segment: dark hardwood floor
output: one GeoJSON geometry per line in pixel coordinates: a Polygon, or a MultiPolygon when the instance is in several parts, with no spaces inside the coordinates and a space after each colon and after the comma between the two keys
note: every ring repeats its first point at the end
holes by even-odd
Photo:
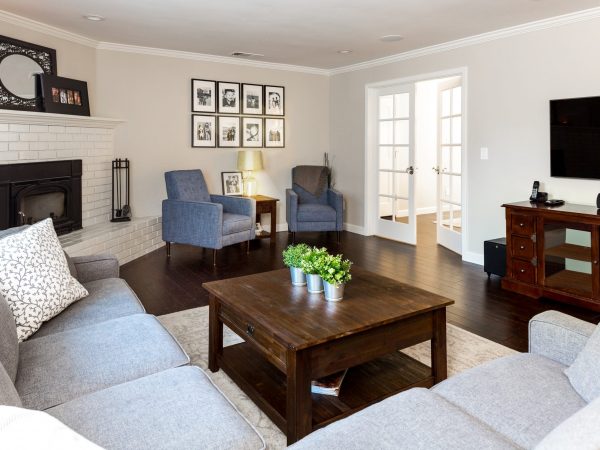
{"type": "MultiPolygon", "coordinates": [[[[418,243],[416,247],[376,237],[367,237],[347,232],[343,232],[341,244],[337,245],[334,233],[299,233],[296,241],[327,247],[330,251],[342,253],[357,265],[380,274],[452,299],[456,302],[448,310],[447,318],[449,322],[469,331],[520,351],[527,351],[528,320],[537,313],[550,309],[555,309],[595,323],[600,322],[600,313],[569,306],[543,299],[538,301],[502,290],[499,277],[488,278],[481,266],[462,262],[460,256],[436,244],[435,226],[431,215],[421,215],[418,220],[418,243]]],[[[217,268],[212,267],[212,251],[183,245],[172,245],[172,258],[167,260],[164,247],[124,265],[120,272],[138,295],[149,313],[160,315],[209,304],[208,294],[201,286],[203,282],[283,268],[281,253],[291,238],[287,232],[279,232],[272,246],[268,239],[252,241],[249,255],[243,245],[234,245],[220,250],[217,257],[217,268]]]]}

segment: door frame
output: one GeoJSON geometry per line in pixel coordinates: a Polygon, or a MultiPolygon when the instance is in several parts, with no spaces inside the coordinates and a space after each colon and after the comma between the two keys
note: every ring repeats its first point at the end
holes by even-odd
{"type": "Polygon", "coordinates": [[[437,79],[458,76],[462,78],[463,113],[462,128],[462,135],[464,139],[461,158],[462,177],[461,182],[461,197],[464,220],[461,246],[463,259],[467,252],[467,245],[469,228],[468,201],[468,101],[468,70],[466,66],[457,68],[371,83],[365,84],[365,110],[364,127],[365,131],[364,156],[364,177],[365,181],[364,190],[364,234],[370,236],[374,234],[376,227],[376,218],[377,206],[370,201],[374,192],[378,189],[377,181],[372,179],[371,174],[376,166],[376,144],[375,140],[376,134],[372,126],[372,117],[377,114],[377,90],[382,88],[405,84],[415,83],[437,79]]]}

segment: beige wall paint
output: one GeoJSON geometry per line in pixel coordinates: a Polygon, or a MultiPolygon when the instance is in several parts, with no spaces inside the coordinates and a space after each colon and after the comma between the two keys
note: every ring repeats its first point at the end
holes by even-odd
{"type": "Polygon", "coordinates": [[[57,71],[58,75],[79,80],[87,81],[90,100],[91,114],[96,116],[95,107],[96,55],[96,50],[91,47],[75,43],[51,36],[9,23],[4,22],[0,22],[0,34],[12,38],[55,49],[57,54],[57,71]]]}
{"type": "Polygon", "coordinates": [[[263,149],[265,170],[256,174],[259,193],[274,196],[281,200],[278,209],[278,224],[285,223],[285,189],[291,185],[291,167],[300,164],[321,164],[324,151],[329,151],[329,77],[292,72],[154,56],[99,50],[97,56],[97,114],[127,121],[117,129],[115,140],[115,156],[132,159],[132,206],[135,216],[160,215],[162,201],[166,196],[163,172],[170,170],[201,168],[204,173],[211,193],[221,193],[220,172],[236,170],[237,149],[200,149],[191,147],[191,97],[190,79],[195,78],[263,84],[283,85],[286,89],[286,147],[282,149],[263,149]]]}
{"type": "Polygon", "coordinates": [[[331,148],[336,157],[337,187],[346,197],[348,206],[346,221],[359,227],[364,226],[364,212],[365,84],[464,67],[468,69],[467,91],[468,99],[468,218],[469,236],[464,257],[480,261],[484,240],[505,235],[504,210],[499,206],[505,202],[527,200],[533,180],[539,180],[551,197],[584,204],[593,204],[600,189],[600,181],[550,178],[548,104],[549,99],[600,95],[600,60],[594,56],[600,52],[600,19],[540,31],[368,69],[333,76],[331,83],[331,148]],[[489,160],[479,160],[479,147],[489,147],[489,160]]]}

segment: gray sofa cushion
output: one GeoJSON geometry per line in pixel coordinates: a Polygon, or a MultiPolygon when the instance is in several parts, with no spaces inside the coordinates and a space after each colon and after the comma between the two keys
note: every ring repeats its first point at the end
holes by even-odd
{"type": "Polygon", "coordinates": [[[461,373],[448,379],[434,387],[433,391],[510,439],[522,447],[531,448],[541,441],[546,435],[560,423],[586,405],[585,401],[574,391],[563,371],[566,366],[541,356],[530,354],[520,354],[495,360],[461,373]]]}
{"type": "Polygon", "coordinates": [[[17,372],[19,355],[19,346],[16,325],[13,314],[5,298],[0,293],[0,362],[4,367],[8,375],[13,382],[15,381],[17,372]]]}
{"type": "Polygon", "coordinates": [[[21,406],[21,402],[20,398],[12,381],[2,365],[0,363],[0,405],[11,406],[21,406]]]}
{"type": "Polygon", "coordinates": [[[326,205],[313,203],[314,204],[302,204],[298,205],[297,218],[298,222],[336,222],[336,213],[335,209],[330,206],[326,205]]]}
{"type": "Polygon", "coordinates": [[[519,448],[502,436],[427,389],[416,388],[398,394],[311,434],[294,445],[289,449],[339,450],[390,449],[425,450],[472,449],[476,450],[507,449],[519,448]]]}
{"type": "Polygon", "coordinates": [[[228,213],[223,213],[223,234],[226,235],[244,231],[247,231],[251,229],[253,224],[253,219],[248,216],[238,214],[228,213]]]}
{"type": "Polygon", "coordinates": [[[597,326],[590,338],[571,366],[564,371],[574,389],[589,403],[600,396],[600,326],[597,326]]]}
{"type": "Polygon", "coordinates": [[[165,448],[182,449],[203,448],[252,450],[264,448],[264,441],[251,426],[215,387],[204,373],[198,367],[183,367],[165,371],[84,396],[46,411],[85,437],[107,449],[142,449],[165,448]]]}
{"type": "Polygon", "coordinates": [[[71,305],[63,312],[46,323],[33,335],[31,339],[37,338],[51,334],[90,325],[133,314],[143,313],[144,309],[137,296],[123,279],[117,278],[108,278],[83,284],[90,294],[83,299],[71,305]]]}
{"type": "Polygon", "coordinates": [[[188,364],[190,360],[174,339],[160,324],[155,317],[144,314],[136,314],[93,325],[46,336],[22,343],[20,349],[20,360],[16,383],[17,390],[25,407],[35,409],[47,409],[91,392],[135,379],[170,368],[188,364]]]}

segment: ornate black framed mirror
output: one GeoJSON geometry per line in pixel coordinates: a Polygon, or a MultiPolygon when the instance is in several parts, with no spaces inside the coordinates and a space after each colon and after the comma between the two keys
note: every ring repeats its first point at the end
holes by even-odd
{"type": "Polygon", "coordinates": [[[56,51],[53,49],[22,41],[0,35],[0,109],[12,109],[32,111],[41,111],[41,101],[36,96],[36,74],[41,73],[57,75],[56,51]]]}

